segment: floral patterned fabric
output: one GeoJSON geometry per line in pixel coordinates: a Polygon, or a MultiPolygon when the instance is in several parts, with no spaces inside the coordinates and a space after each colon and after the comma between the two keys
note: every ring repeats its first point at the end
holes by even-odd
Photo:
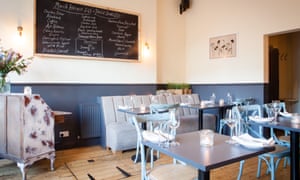
{"type": "Polygon", "coordinates": [[[41,97],[37,95],[34,95],[30,97],[24,96],[24,103],[25,107],[24,116],[24,138],[25,158],[30,158],[30,157],[54,150],[54,144],[55,146],[54,137],[54,114],[53,112],[41,97]]]}

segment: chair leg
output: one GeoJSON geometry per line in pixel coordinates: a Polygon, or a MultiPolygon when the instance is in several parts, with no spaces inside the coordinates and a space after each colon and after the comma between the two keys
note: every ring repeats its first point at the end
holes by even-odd
{"type": "Polygon", "coordinates": [[[243,161],[240,161],[239,173],[237,179],[238,180],[240,180],[243,172],[243,165],[244,167],[245,160],[241,160],[243,161]]]}
{"type": "Polygon", "coordinates": [[[153,149],[151,149],[150,152],[150,164],[151,170],[154,166],[154,165],[153,161],[154,162],[153,158],[154,160],[153,156],[154,158],[153,153],[153,149]]]}
{"type": "Polygon", "coordinates": [[[256,177],[259,178],[261,173],[261,162],[262,160],[259,156],[258,160],[257,173],[256,177]]]}
{"type": "Polygon", "coordinates": [[[290,160],[289,157],[285,157],[284,160],[284,168],[288,167],[287,166],[287,163],[288,165],[290,160]]]}
{"type": "Polygon", "coordinates": [[[220,124],[219,130],[219,134],[222,134],[223,125],[222,127],[220,124]]]}
{"type": "Polygon", "coordinates": [[[140,146],[141,150],[141,180],[145,180],[147,179],[146,174],[146,162],[145,153],[145,149],[143,145],[140,146]]]}
{"type": "Polygon", "coordinates": [[[270,157],[268,162],[268,158],[260,157],[259,157],[258,161],[257,176],[255,177],[259,178],[260,177],[261,167],[261,163],[263,159],[266,163],[267,167],[266,174],[269,174],[270,171],[271,174],[271,180],[275,180],[275,173],[277,169],[280,162],[281,158],[278,158],[275,163],[275,157],[270,157]]]}
{"type": "Polygon", "coordinates": [[[271,180],[275,180],[275,169],[276,171],[274,161],[274,157],[273,157],[271,158],[270,159],[270,164],[271,176],[271,180]]]}
{"type": "Polygon", "coordinates": [[[225,125],[226,124],[222,121],[220,121],[219,130],[219,134],[223,134],[223,128],[225,125]]]}
{"type": "Polygon", "coordinates": [[[139,157],[140,151],[140,143],[138,139],[136,149],[136,153],[134,163],[137,163],[139,157]]]}

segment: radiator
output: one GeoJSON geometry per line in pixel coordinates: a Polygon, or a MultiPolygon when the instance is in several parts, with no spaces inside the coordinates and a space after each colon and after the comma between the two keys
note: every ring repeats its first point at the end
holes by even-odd
{"type": "Polygon", "coordinates": [[[96,103],[86,103],[84,104],[80,104],[80,134],[81,134],[80,138],[91,138],[100,137],[100,117],[101,115],[100,104],[96,103]]]}

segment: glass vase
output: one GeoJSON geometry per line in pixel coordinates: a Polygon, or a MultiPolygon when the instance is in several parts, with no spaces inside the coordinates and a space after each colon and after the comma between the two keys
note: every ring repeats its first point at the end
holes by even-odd
{"type": "Polygon", "coordinates": [[[9,77],[5,74],[6,75],[1,74],[3,75],[0,74],[0,93],[5,94],[12,92],[11,91],[11,85],[9,77]]]}

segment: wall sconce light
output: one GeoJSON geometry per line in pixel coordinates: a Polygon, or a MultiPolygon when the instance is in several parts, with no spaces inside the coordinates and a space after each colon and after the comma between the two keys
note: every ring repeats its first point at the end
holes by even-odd
{"type": "Polygon", "coordinates": [[[22,26],[18,26],[17,29],[18,32],[20,37],[22,37],[23,27],[22,26]]]}
{"type": "Polygon", "coordinates": [[[150,54],[150,47],[148,43],[149,42],[145,42],[143,49],[143,53],[144,57],[148,57],[150,54]]]}
{"type": "Polygon", "coordinates": [[[146,42],[145,44],[145,48],[149,50],[150,48],[149,44],[146,42]]]}

